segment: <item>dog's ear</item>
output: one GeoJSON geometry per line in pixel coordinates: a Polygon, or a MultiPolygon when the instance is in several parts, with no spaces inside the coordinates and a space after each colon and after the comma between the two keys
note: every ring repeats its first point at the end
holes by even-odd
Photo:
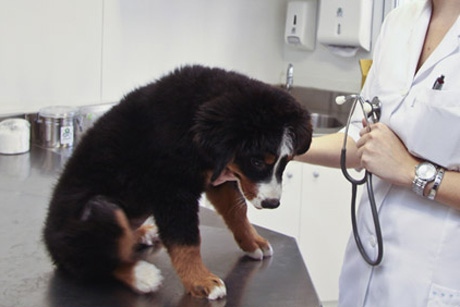
{"type": "Polygon", "coordinates": [[[306,109],[300,108],[298,120],[294,122],[296,123],[291,127],[290,131],[293,136],[293,149],[295,155],[299,155],[305,153],[309,149],[311,144],[313,131],[310,114],[306,109]]]}
{"type": "Polygon", "coordinates": [[[211,178],[211,182],[214,182],[220,175],[231,161],[233,159],[233,155],[229,154],[225,155],[227,156],[222,156],[221,158],[216,161],[211,178]]]}
{"type": "Polygon", "coordinates": [[[231,105],[224,97],[220,97],[204,103],[197,112],[194,119],[194,125],[192,129],[194,143],[198,149],[200,155],[212,165],[213,171],[211,182],[216,180],[225,168],[234,158],[238,145],[238,141],[236,136],[236,132],[238,128],[238,123],[230,116],[226,113],[231,105]]]}

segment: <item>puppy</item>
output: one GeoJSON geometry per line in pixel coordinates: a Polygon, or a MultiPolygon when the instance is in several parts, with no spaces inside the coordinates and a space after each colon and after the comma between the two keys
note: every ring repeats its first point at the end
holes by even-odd
{"type": "Polygon", "coordinates": [[[52,260],[60,269],[77,278],[93,279],[115,278],[139,293],[155,292],[162,279],[159,271],[155,266],[140,259],[136,251],[144,236],[149,235],[149,228],[140,226],[145,219],[153,215],[159,231],[159,235],[187,292],[195,296],[215,299],[226,295],[224,282],[208,270],[201,260],[198,213],[200,196],[204,192],[227,224],[240,248],[255,260],[271,256],[273,252],[269,243],[257,233],[246,217],[246,199],[258,208],[277,208],[281,195],[281,178],[286,165],[293,156],[307,151],[310,145],[312,133],[309,113],[298,104],[292,96],[284,91],[234,72],[199,66],[188,66],[176,70],[155,82],[135,90],[123,98],[121,102],[100,118],[81,140],[66,164],[54,189],[44,229],[44,240],[52,260]]]}

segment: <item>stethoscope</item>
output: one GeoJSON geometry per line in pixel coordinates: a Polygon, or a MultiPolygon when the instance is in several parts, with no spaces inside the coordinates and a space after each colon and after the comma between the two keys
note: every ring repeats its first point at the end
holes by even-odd
{"type": "Polygon", "coordinates": [[[353,100],[353,104],[349,114],[345,131],[343,145],[341,151],[340,163],[342,172],[344,176],[352,185],[351,214],[353,234],[357,247],[363,258],[369,265],[376,266],[381,263],[383,256],[383,242],[380,224],[374,196],[372,180],[372,174],[366,170],[363,178],[359,180],[352,177],[349,173],[346,167],[346,151],[348,131],[355,108],[358,101],[361,106],[366,123],[367,129],[370,129],[369,118],[375,123],[379,120],[381,112],[381,104],[378,98],[374,97],[371,102],[365,101],[361,95],[351,95],[349,96],[340,96],[336,98],[336,103],[340,105],[350,100],[353,100]],[[373,219],[378,249],[378,254],[375,260],[371,259],[364,249],[359,233],[356,220],[356,204],[357,186],[363,184],[366,183],[368,196],[373,219]]]}

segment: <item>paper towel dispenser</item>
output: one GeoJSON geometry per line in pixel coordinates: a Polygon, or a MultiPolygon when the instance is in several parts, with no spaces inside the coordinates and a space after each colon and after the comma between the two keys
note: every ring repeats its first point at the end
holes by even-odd
{"type": "Polygon", "coordinates": [[[319,20],[317,38],[319,42],[326,46],[345,47],[359,47],[369,52],[371,45],[371,37],[373,6],[373,0],[356,0],[352,1],[334,0],[328,0],[326,1],[321,1],[319,11],[319,20]]]}
{"type": "Polygon", "coordinates": [[[292,1],[288,3],[286,20],[285,31],[285,41],[288,45],[307,50],[314,50],[315,46],[316,32],[317,0],[306,0],[302,1],[292,1]]]}

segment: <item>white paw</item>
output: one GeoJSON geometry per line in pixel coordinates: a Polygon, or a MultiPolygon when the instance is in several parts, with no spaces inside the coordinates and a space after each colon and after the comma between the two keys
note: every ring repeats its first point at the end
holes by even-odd
{"type": "Polygon", "coordinates": [[[145,261],[140,260],[136,264],[133,269],[134,277],[133,288],[134,286],[135,290],[141,293],[146,293],[153,292],[157,290],[161,284],[163,278],[159,269],[154,265],[145,261]]]}
{"type": "Polygon", "coordinates": [[[273,250],[270,244],[269,243],[267,247],[262,249],[260,248],[257,249],[253,252],[245,252],[247,256],[253,259],[257,260],[261,260],[265,257],[271,257],[273,254],[273,250]]]}
{"type": "Polygon", "coordinates": [[[152,246],[156,243],[160,241],[158,230],[155,225],[149,225],[143,236],[140,239],[140,243],[145,245],[152,246]]]}
{"type": "Polygon", "coordinates": [[[208,296],[209,301],[210,300],[214,300],[225,297],[226,295],[226,288],[224,282],[221,280],[220,280],[222,284],[221,286],[216,286],[211,292],[208,296]]]}
{"type": "Polygon", "coordinates": [[[140,237],[139,242],[140,243],[145,245],[152,246],[159,242],[160,240],[157,226],[153,217],[154,216],[150,216],[142,225],[140,228],[144,230],[144,234],[140,237]]]}
{"type": "Polygon", "coordinates": [[[273,249],[270,243],[269,242],[267,248],[264,248],[263,251],[264,257],[269,257],[273,256],[273,249]]]}

